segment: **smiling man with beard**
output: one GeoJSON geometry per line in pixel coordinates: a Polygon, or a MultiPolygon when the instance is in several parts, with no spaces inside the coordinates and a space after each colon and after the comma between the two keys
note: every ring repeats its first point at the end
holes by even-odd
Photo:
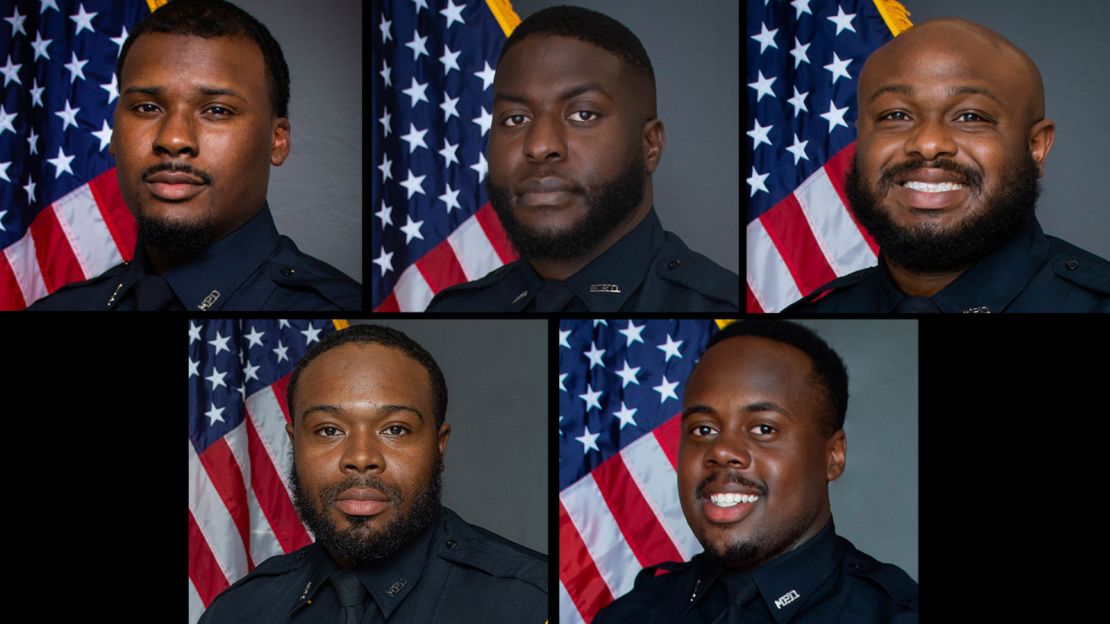
{"type": "Polygon", "coordinates": [[[651,177],[658,165],[666,142],[662,123],[656,116],[655,80],[651,62],[639,39],[623,25],[602,14],[575,7],[554,7],[537,12],[522,22],[504,44],[495,77],[487,186],[488,196],[521,260],[502,267],[480,279],[441,291],[427,308],[431,312],[608,312],[625,311],[726,312],[739,310],[739,277],[689,249],[676,235],[664,231],[654,210],[651,177]]]}
{"type": "Polygon", "coordinates": [[[66,286],[31,306],[31,310],[325,310],[358,309],[361,305],[361,286],[330,265],[300,252],[292,240],[278,233],[266,201],[270,167],[282,165],[290,153],[289,70],[280,47],[265,26],[244,11],[221,0],[171,2],[151,14],[124,43],[118,63],[119,91],[109,152],[115,157],[120,193],[138,223],[135,257],[88,281],[66,286]]]}
{"type": "Polygon", "coordinates": [[[327,624],[459,622],[463,623],[516,622],[542,624],[547,618],[547,558],[467,522],[440,504],[442,461],[452,427],[446,423],[447,390],[442,371],[429,353],[401,332],[380,326],[359,325],[331,334],[308,351],[291,374],[287,392],[293,460],[290,477],[297,512],[316,538],[314,544],[292,553],[270,558],[215,599],[202,616],[200,623],[314,623],[327,624]]]}
{"type": "Polygon", "coordinates": [[[786,312],[1110,312],[1110,263],[1042,231],[1034,213],[1046,160],[1054,140],[1054,123],[1045,117],[1043,80],[1029,56],[997,33],[967,20],[941,19],[914,26],[872,54],[864,65],[858,85],[859,137],[855,159],[846,184],[846,194],[858,220],[875,237],[881,252],[878,266],[850,274],[817,289],[786,312]]]}
{"type": "Polygon", "coordinates": [[[684,395],[677,469],[678,493],[684,517],[705,551],[688,562],[647,567],[637,576],[634,589],[600,612],[593,624],[746,624],[800,622],[868,624],[917,623],[917,584],[899,567],[878,562],[835,533],[827,485],[844,473],[847,443],[843,427],[848,401],[848,378],[844,363],[825,341],[808,329],[792,323],[760,320],[734,322],[712,338],[690,376],[684,395]]]}

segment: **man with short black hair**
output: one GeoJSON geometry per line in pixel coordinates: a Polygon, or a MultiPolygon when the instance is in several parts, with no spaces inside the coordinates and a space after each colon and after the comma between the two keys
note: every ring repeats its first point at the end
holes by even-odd
{"type": "Polygon", "coordinates": [[[115,158],[121,194],[138,222],[138,238],[134,258],[88,281],[66,286],[31,306],[33,310],[331,310],[361,308],[361,286],[333,267],[299,251],[291,239],[278,234],[266,201],[270,166],[281,166],[290,153],[289,71],[280,47],[261,22],[224,0],[170,1],[141,22],[122,47],[118,68],[120,97],[116,107],[110,152],[115,158]]]}
{"type": "Polygon", "coordinates": [[[685,389],[677,470],[680,504],[691,530],[705,550],[688,562],[647,567],[637,577],[634,589],[598,614],[594,624],[633,623],[778,623],[792,622],[917,623],[917,584],[900,568],[874,560],[834,532],[827,483],[840,477],[845,468],[846,442],[843,426],[848,400],[848,375],[842,360],[820,337],[800,325],[775,321],[741,321],[731,325],[713,337],[691,375],[685,389]]]}
{"type": "Polygon", "coordinates": [[[450,622],[543,622],[548,618],[546,557],[466,522],[440,503],[442,460],[452,428],[446,421],[447,387],[439,366],[425,349],[398,330],[372,325],[356,325],[329,335],[307,352],[292,373],[287,391],[293,459],[289,477],[298,514],[313,533],[316,543],[292,553],[270,558],[211,602],[200,621],[205,624],[256,622],[275,623],[450,622]]]}
{"type": "Polygon", "coordinates": [[[476,281],[448,288],[435,297],[427,311],[492,312],[738,311],[740,278],[689,248],[676,235],[664,231],[654,211],[651,177],[658,165],[666,142],[663,125],[656,112],[655,79],[650,60],[639,39],[618,21],[591,10],[563,6],[541,10],[523,21],[504,44],[494,83],[493,118],[489,141],[487,190],[491,202],[521,260],[502,267],[476,281]]]}

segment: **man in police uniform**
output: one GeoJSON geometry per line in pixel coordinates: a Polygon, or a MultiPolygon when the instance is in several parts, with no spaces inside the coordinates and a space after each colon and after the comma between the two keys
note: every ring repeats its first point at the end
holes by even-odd
{"type": "Polygon", "coordinates": [[[848,395],[847,371],[838,355],[812,331],[791,323],[771,321],[739,321],[712,337],[686,386],[677,471],[682,512],[705,551],[686,563],[648,567],[637,576],[634,589],[597,615],[594,624],[631,622],[660,624],[796,622],[917,623],[917,585],[901,568],[876,561],[836,534],[830,512],[828,483],[843,474],[847,444],[843,427],[848,395]]]}
{"type": "Polygon", "coordinates": [[[653,68],[640,40],[624,26],[603,14],[575,7],[554,7],[538,12],[522,22],[504,44],[494,83],[493,119],[490,131],[487,192],[520,259],[477,280],[440,291],[427,309],[436,312],[685,311],[726,312],[739,310],[739,277],[685,246],[676,235],[664,231],[653,209],[652,178],[666,143],[662,122],[657,118],[653,68]]]}
{"type": "Polygon", "coordinates": [[[135,258],[87,282],[66,286],[30,307],[35,310],[352,310],[361,308],[360,285],[326,263],[301,253],[291,239],[279,235],[266,202],[269,167],[282,165],[290,151],[290,126],[288,118],[289,72],[279,45],[262,24],[240,9],[220,0],[173,2],[159,9],[140,24],[123,46],[118,67],[120,97],[116,107],[110,152],[116,159],[120,192],[139,223],[135,258]]]}
{"type": "Polygon", "coordinates": [[[1054,123],[1045,117],[1042,79],[1031,58],[997,33],[966,20],[940,19],[914,26],[872,54],[865,64],[858,85],[858,149],[845,189],[857,217],[880,245],[879,266],[852,273],[823,286],[789,308],[788,312],[841,312],[920,313],[943,312],[1110,312],[1110,262],[1044,233],[1034,215],[1039,184],[1054,137],[1054,123]]]}
{"type": "Polygon", "coordinates": [[[516,622],[541,624],[548,616],[546,557],[466,522],[440,504],[440,473],[451,426],[445,423],[447,391],[443,375],[431,354],[401,332],[379,326],[357,325],[331,335],[309,350],[291,375],[286,399],[292,421],[286,428],[292,442],[294,463],[290,475],[297,512],[314,534],[316,543],[293,553],[270,558],[215,599],[199,621],[206,624],[258,622],[270,623],[453,622],[516,622]]]}

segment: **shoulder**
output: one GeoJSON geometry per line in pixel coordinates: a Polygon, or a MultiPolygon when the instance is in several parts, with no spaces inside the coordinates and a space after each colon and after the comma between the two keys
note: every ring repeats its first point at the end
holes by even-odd
{"type": "Polygon", "coordinates": [[[527,594],[537,593],[546,596],[548,589],[547,556],[518,544],[480,527],[467,523],[451,510],[444,509],[445,538],[439,541],[437,556],[442,560],[465,567],[473,574],[475,583],[501,585],[502,589],[527,594]]]}
{"type": "Polygon", "coordinates": [[[784,313],[805,312],[828,312],[837,310],[837,304],[844,302],[854,288],[860,285],[873,275],[878,269],[873,266],[850,273],[833,280],[819,287],[783,310],[784,313]]]}
{"type": "Polygon", "coordinates": [[[1045,236],[1049,241],[1049,268],[1056,277],[1067,282],[1073,286],[1087,291],[1096,296],[1104,298],[1110,297],[1110,262],[1094,254],[1053,236],[1045,236]]]}
{"type": "Polygon", "coordinates": [[[643,568],[636,576],[633,589],[616,600],[597,614],[594,624],[616,624],[651,621],[651,616],[656,616],[673,607],[686,604],[696,585],[695,571],[697,558],[687,562],[667,562],[643,568]]]}
{"type": "Polygon", "coordinates": [[[208,606],[198,624],[219,624],[226,622],[250,621],[286,604],[291,606],[298,595],[293,585],[299,577],[297,573],[309,562],[312,545],[291,553],[272,557],[259,565],[251,572],[227,588],[208,606]],[[289,596],[289,601],[278,601],[282,596],[289,596]]]}
{"type": "Polygon", "coordinates": [[[362,306],[361,285],[334,267],[300,251],[291,239],[281,235],[279,246],[263,265],[261,277],[275,284],[276,288],[264,305],[265,309],[298,310],[314,309],[325,310],[360,310],[362,306]]]}
{"type": "Polygon", "coordinates": [[[35,302],[27,309],[33,311],[90,310],[108,310],[107,303],[115,286],[114,278],[122,275],[127,268],[129,263],[125,262],[112,267],[103,273],[89,280],[67,284],[46,297],[35,302]]]}
{"type": "MultiPolygon", "coordinates": [[[[675,234],[667,231],[664,243],[653,263],[651,275],[660,281],[687,292],[688,302],[677,302],[681,307],[690,311],[739,311],[740,280],[738,275],[722,267],[705,256],[692,250],[675,234]]],[[[670,309],[677,309],[673,301],[659,303],[670,309]]]]}
{"type": "Polygon", "coordinates": [[[519,265],[518,261],[498,267],[480,279],[451,286],[439,292],[433,299],[425,312],[474,312],[509,311],[513,303],[507,280],[516,273],[519,265]]]}
{"type": "Polygon", "coordinates": [[[857,549],[845,539],[849,549],[842,562],[842,573],[866,588],[862,595],[870,595],[873,602],[881,602],[887,606],[887,611],[891,613],[906,612],[917,612],[918,594],[918,585],[906,572],[896,565],[883,563],[857,549]]]}

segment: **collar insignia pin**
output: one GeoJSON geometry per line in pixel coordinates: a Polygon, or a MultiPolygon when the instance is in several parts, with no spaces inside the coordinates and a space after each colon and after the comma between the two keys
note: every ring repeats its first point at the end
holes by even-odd
{"type": "Polygon", "coordinates": [[[212,290],[202,301],[197,307],[202,311],[206,311],[210,309],[218,299],[221,293],[217,290],[212,290]]]}
{"type": "Polygon", "coordinates": [[[620,294],[621,290],[618,284],[609,284],[603,283],[601,284],[591,284],[589,291],[591,293],[605,293],[620,294]]]}
{"type": "Polygon", "coordinates": [[[791,590],[779,598],[775,600],[775,604],[776,608],[781,609],[800,597],[796,590],[791,590]]]}
{"type": "Polygon", "coordinates": [[[516,304],[528,295],[528,291],[524,289],[512,302],[512,304],[516,304]]]}
{"type": "Polygon", "coordinates": [[[406,583],[405,579],[402,578],[392,584],[387,591],[387,594],[392,597],[396,595],[405,587],[406,583]]]}
{"type": "Polygon", "coordinates": [[[312,584],[310,580],[306,585],[303,592],[301,598],[300,596],[300,600],[305,600],[310,588],[312,584]]]}

